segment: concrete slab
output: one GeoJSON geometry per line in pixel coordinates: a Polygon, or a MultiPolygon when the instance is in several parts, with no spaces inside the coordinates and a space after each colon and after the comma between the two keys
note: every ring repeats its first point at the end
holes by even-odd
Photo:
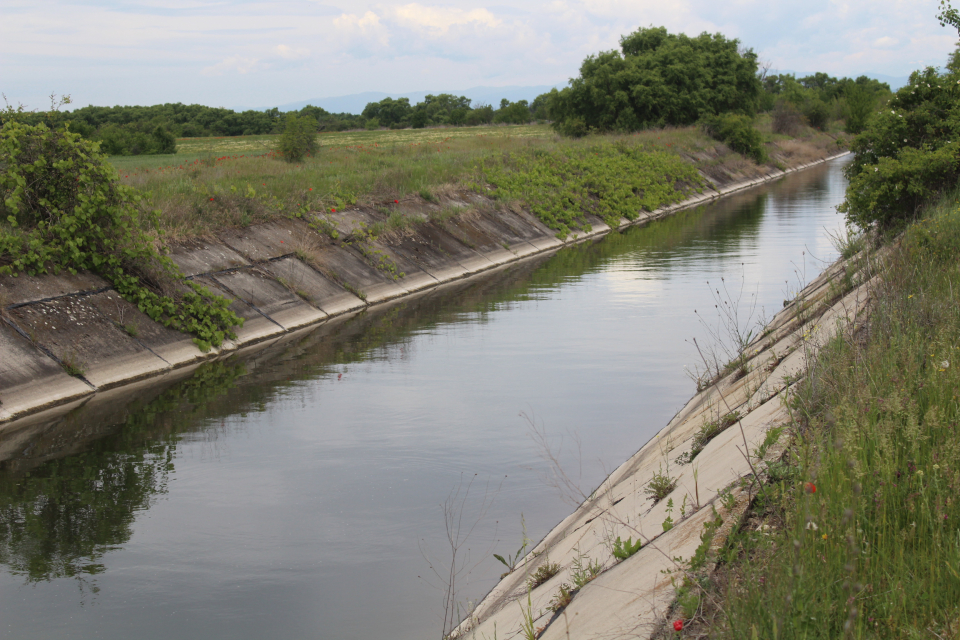
{"type": "Polygon", "coordinates": [[[210,277],[227,290],[287,330],[324,320],[328,316],[320,310],[307,303],[267,273],[256,268],[251,268],[215,274],[210,277]]]}
{"type": "Polygon", "coordinates": [[[59,364],[20,335],[5,322],[0,319],[0,421],[11,420],[20,414],[67,402],[90,394],[94,391],[91,386],[77,378],[67,375],[59,364]]]}
{"type": "Polygon", "coordinates": [[[64,297],[52,301],[35,303],[13,309],[8,312],[13,321],[38,344],[62,361],[81,370],[84,378],[99,389],[157,374],[171,367],[168,363],[146,349],[105,317],[84,297],[64,297]]]}
{"type": "Polygon", "coordinates": [[[309,266],[292,256],[263,264],[260,268],[286,284],[313,305],[329,316],[337,315],[364,308],[367,304],[356,296],[309,266]]]}
{"type": "Polygon", "coordinates": [[[430,275],[438,282],[458,278],[473,272],[492,268],[495,264],[461,242],[449,233],[432,225],[422,225],[388,242],[388,247],[397,253],[405,256],[416,263],[418,267],[430,275]]]}
{"type": "Polygon", "coordinates": [[[260,225],[239,229],[233,229],[224,231],[219,234],[220,239],[230,248],[252,262],[258,262],[275,258],[294,253],[294,243],[306,236],[316,233],[303,221],[284,218],[279,220],[260,225]]]}
{"type": "Polygon", "coordinates": [[[60,296],[104,289],[111,286],[106,280],[90,272],[82,272],[75,274],[63,273],[56,275],[31,276],[24,273],[17,277],[7,276],[0,276],[0,308],[16,304],[21,304],[43,300],[60,296]]]}
{"type": "Polygon", "coordinates": [[[371,304],[405,294],[407,289],[367,263],[365,259],[349,247],[337,245],[322,245],[313,251],[314,266],[327,278],[336,282],[349,291],[354,293],[368,304],[371,304]]]}
{"type": "Polygon", "coordinates": [[[250,261],[220,241],[205,241],[195,240],[178,244],[171,247],[169,256],[180,268],[184,275],[189,277],[205,273],[215,272],[245,266],[250,261]]]}
{"type": "Polygon", "coordinates": [[[284,332],[284,328],[248,304],[227,291],[217,282],[206,276],[193,277],[193,281],[206,287],[213,293],[221,296],[231,301],[228,308],[244,320],[244,325],[234,330],[237,335],[236,340],[229,341],[222,346],[224,350],[234,349],[241,345],[257,343],[284,332]]]}
{"type": "Polygon", "coordinates": [[[135,340],[175,368],[206,357],[193,341],[192,336],[166,327],[152,320],[144,314],[134,305],[125,300],[114,290],[87,296],[86,301],[99,310],[101,314],[121,328],[127,331],[135,340]]]}

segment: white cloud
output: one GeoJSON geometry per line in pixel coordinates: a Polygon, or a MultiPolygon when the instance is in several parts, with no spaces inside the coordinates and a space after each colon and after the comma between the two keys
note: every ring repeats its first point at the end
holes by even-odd
{"type": "Polygon", "coordinates": [[[311,50],[301,47],[295,49],[289,46],[280,43],[275,49],[276,54],[287,60],[297,60],[309,56],[311,50]]]}
{"type": "Polygon", "coordinates": [[[466,25],[471,23],[488,27],[498,27],[503,23],[486,9],[478,9],[466,10],[447,7],[430,7],[413,3],[396,7],[392,13],[396,20],[402,25],[424,30],[445,33],[454,25],[466,25]]]}
{"type": "Polygon", "coordinates": [[[203,68],[200,72],[206,76],[217,76],[232,72],[244,75],[250,72],[258,70],[261,66],[259,60],[255,58],[247,58],[239,56],[231,56],[216,64],[203,68]]]}

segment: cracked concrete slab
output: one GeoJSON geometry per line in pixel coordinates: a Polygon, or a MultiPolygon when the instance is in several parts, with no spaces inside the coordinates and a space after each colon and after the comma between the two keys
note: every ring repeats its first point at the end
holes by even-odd
{"type": "Polygon", "coordinates": [[[84,297],[66,297],[46,302],[39,302],[13,309],[8,312],[12,320],[39,345],[51,353],[62,362],[82,372],[82,377],[99,389],[157,374],[169,368],[170,364],[146,349],[124,331],[119,329],[84,297]]]}
{"type": "Polygon", "coordinates": [[[111,286],[106,280],[90,272],[79,272],[75,274],[70,274],[65,272],[58,275],[31,276],[27,274],[22,274],[16,277],[10,276],[0,276],[0,307],[33,302],[46,299],[103,289],[111,286]]]}
{"type": "Polygon", "coordinates": [[[307,303],[283,284],[266,273],[256,268],[214,274],[212,279],[242,300],[287,330],[322,321],[327,317],[325,313],[307,303]]]}
{"type": "Polygon", "coordinates": [[[0,360],[0,419],[8,420],[26,411],[64,402],[91,394],[94,389],[80,379],[68,375],[56,361],[40,350],[0,319],[0,352],[3,356],[0,360]]]}
{"type": "Polygon", "coordinates": [[[193,278],[194,282],[203,285],[215,294],[230,300],[229,309],[244,320],[243,326],[234,328],[237,338],[223,347],[227,348],[260,342],[283,332],[283,327],[270,319],[247,303],[226,291],[220,284],[211,278],[205,276],[193,278]]]}
{"type": "Polygon", "coordinates": [[[277,261],[266,263],[260,267],[279,280],[284,281],[296,292],[329,316],[337,315],[363,308],[367,304],[356,296],[322,274],[294,257],[288,257],[277,261]]]}

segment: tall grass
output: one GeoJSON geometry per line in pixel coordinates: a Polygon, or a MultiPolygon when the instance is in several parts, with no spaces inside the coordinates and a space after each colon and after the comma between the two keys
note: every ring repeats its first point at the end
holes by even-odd
{"type": "Polygon", "coordinates": [[[794,444],[784,460],[769,469],[776,498],[756,506],[756,516],[782,526],[773,536],[761,527],[748,526],[732,537],[726,551],[724,636],[745,638],[960,638],[960,313],[960,211],[956,194],[929,210],[925,218],[908,229],[884,269],[867,325],[837,337],[824,346],[792,404],[796,430],[794,444]]]}
{"type": "MultiPolygon", "coordinates": [[[[671,154],[695,154],[716,145],[694,128],[644,132],[628,136],[598,136],[577,140],[560,139],[540,126],[426,130],[422,132],[393,131],[344,133],[321,137],[323,144],[319,153],[294,164],[279,161],[275,151],[267,150],[266,136],[251,142],[262,147],[255,153],[226,153],[187,160],[190,156],[111,159],[120,173],[120,180],[145,192],[144,207],[161,210],[161,228],[168,239],[204,235],[223,227],[243,226],[272,219],[276,216],[335,210],[358,203],[369,206],[387,206],[406,197],[422,197],[445,187],[475,188],[485,182],[482,167],[492,170],[509,157],[582,154],[588,146],[626,144],[632,148],[671,154]]],[[[233,141],[226,139],[209,143],[212,150],[233,141]]]]}

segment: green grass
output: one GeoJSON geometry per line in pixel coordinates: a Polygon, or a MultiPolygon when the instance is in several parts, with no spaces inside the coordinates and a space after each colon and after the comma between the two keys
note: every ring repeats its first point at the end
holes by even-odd
{"type": "Polygon", "coordinates": [[[722,635],[737,638],[960,638],[960,323],[960,210],[955,193],[907,231],[883,275],[867,325],[856,333],[839,336],[824,347],[792,403],[794,442],[784,461],[771,465],[770,504],[754,504],[755,516],[781,526],[774,535],[766,535],[750,524],[730,539],[725,555],[722,635]]]}
{"type": "MultiPolygon", "coordinates": [[[[547,125],[528,125],[397,130],[359,131],[320,134],[320,152],[297,163],[284,162],[274,149],[276,136],[182,139],[176,155],[111,158],[123,182],[144,192],[144,208],[161,210],[161,232],[167,241],[211,234],[222,228],[246,226],[284,216],[300,216],[361,205],[387,213],[410,206],[422,208],[424,201],[443,204],[445,194],[470,190],[496,198],[506,206],[518,204],[531,210],[561,236],[586,227],[584,213],[593,213],[613,225],[623,218],[634,219],[642,208],[650,210],[678,200],[700,185],[697,168],[713,175],[737,174],[750,162],[721,148],[696,127],[650,130],[628,135],[589,136],[579,140],[558,138],[547,125]]],[[[834,141],[810,136],[817,144],[802,146],[809,154],[834,141]]]]}

